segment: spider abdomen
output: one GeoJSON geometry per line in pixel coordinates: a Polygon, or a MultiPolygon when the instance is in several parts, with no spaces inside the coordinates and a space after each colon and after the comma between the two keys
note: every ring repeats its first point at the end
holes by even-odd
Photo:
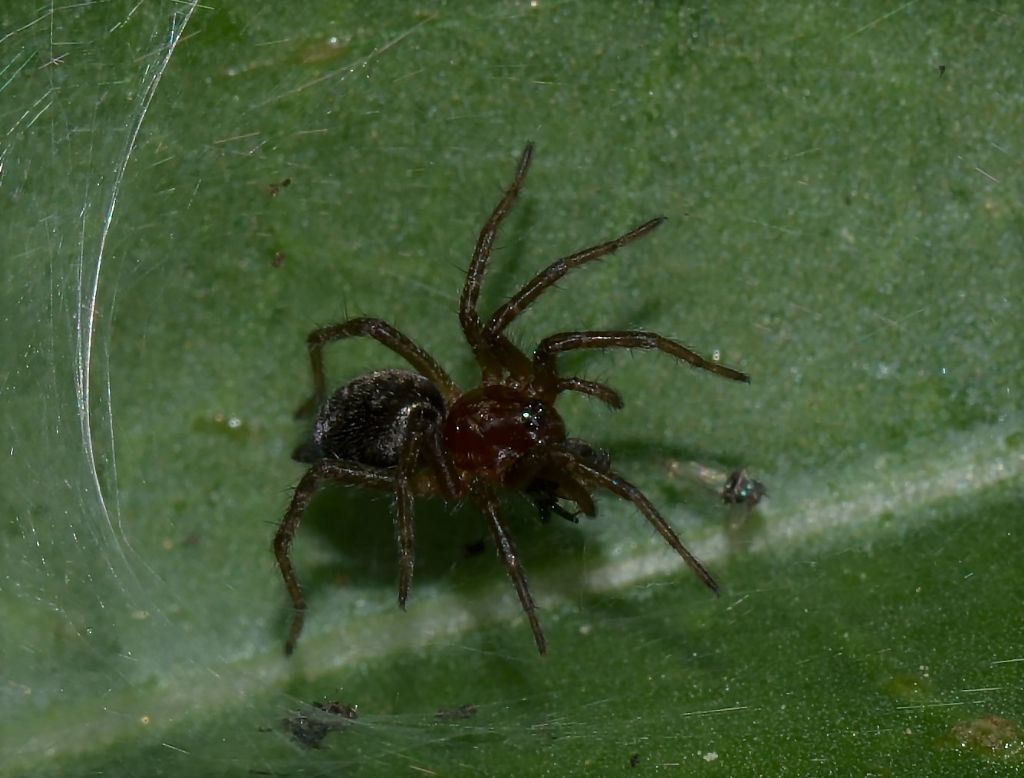
{"type": "Polygon", "coordinates": [[[438,420],[443,417],[445,408],[442,396],[429,380],[414,372],[402,370],[381,370],[357,377],[337,390],[320,409],[314,426],[313,441],[318,457],[341,459],[381,468],[397,467],[407,422],[411,411],[423,405],[436,410],[438,420]]]}
{"type": "Polygon", "coordinates": [[[496,480],[502,464],[519,457],[542,443],[558,443],[565,439],[564,421],[552,406],[504,385],[486,385],[463,394],[450,408],[443,429],[444,442],[457,469],[496,480]]]}

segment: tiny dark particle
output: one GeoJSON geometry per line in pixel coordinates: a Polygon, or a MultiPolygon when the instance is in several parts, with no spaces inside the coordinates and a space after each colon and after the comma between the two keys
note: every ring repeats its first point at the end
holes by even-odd
{"type": "Polygon", "coordinates": [[[456,708],[444,709],[439,709],[435,714],[435,718],[440,721],[447,721],[462,720],[472,718],[477,714],[478,710],[476,706],[472,704],[466,704],[456,708]]]}
{"type": "Polygon", "coordinates": [[[313,749],[319,749],[323,740],[330,731],[329,727],[322,721],[302,715],[298,715],[283,720],[284,729],[292,738],[296,742],[303,747],[313,749]]]}
{"type": "Polygon", "coordinates": [[[268,192],[272,197],[276,197],[280,192],[283,189],[289,186],[291,182],[290,178],[286,178],[279,182],[268,185],[268,192]]]}
{"type": "Polygon", "coordinates": [[[358,718],[358,712],[355,707],[335,701],[335,702],[322,703],[318,702],[313,703],[314,707],[330,715],[339,716],[349,720],[354,720],[358,718]]]}
{"type": "Polygon", "coordinates": [[[282,266],[286,258],[285,252],[279,250],[275,252],[271,262],[272,267],[277,268],[282,266]]]}
{"type": "Polygon", "coordinates": [[[315,701],[312,705],[315,710],[305,713],[299,713],[283,720],[282,724],[286,732],[301,746],[312,749],[319,749],[325,736],[333,731],[340,731],[350,726],[352,721],[358,718],[356,707],[337,702],[320,703],[315,701]]]}
{"type": "Polygon", "coordinates": [[[637,753],[635,753],[630,756],[629,761],[630,767],[635,767],[639,765],[640,759],[640,755],[637,753]]]}

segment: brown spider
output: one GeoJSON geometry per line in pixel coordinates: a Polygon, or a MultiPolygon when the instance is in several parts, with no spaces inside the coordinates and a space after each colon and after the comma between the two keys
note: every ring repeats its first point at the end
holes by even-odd
{"type": "Polygon", "coordinates": [[[558,501],[568,500],[589,517],[597,513],[589,488],[601,488],[631,502],[713,592],[718,585],[639,489],[611,469],[608,453],[566,435],[565,426],[554,405],[561,392],[573,391],[589,395],[618,410],[624,405],[621,396],[606,384],[558,374],[555,358],[563,352],[580,349],[655,349],[727,379],[750,382],[746,374],[707,360],[677,342],[651,332],[622,330],[561,332],[542,339],[530,359],[503,334],[508,325],[549,288],[573,269],[598,259],[651,232],[666,220],[660,216],[614,239],[558,259],[524,285],[484,323],[476,309],[482,281],[501,224],[521,190],[532,156],[533,144],[525,146],[512,183],[481,230],[458,305],[461,326],[482,372],[480,386],[463,392],[436,361],[409,338],[382,320],[362,317],[316,329],[307,336],[315,395],[297,411],[298,416],[318,408],[311,442],[296,451],[295,458],[311,465],[297,486],[274,539],[274,552],[295,610],[285,648],[290,655],[302,629],[306,605],[288,553],[296,530],[316,487],[325,480],[394,492],[396,502],[395,525],[400,559],[398,601],[404,610],[414,567],[413,497],[437,494],[448,501],[468,497],[480,509],[528,619],[540,654],[546,654],[546,643],[518,554],[499,510],[498,489],[523,491],[534,501],[543,520],[552,512],[576,520],[558,501]],[[352,336],[370,336],[406,360],[415,370],[382,370],[358,377],[326,397],[322,353],[324,344],[352,336]]]}

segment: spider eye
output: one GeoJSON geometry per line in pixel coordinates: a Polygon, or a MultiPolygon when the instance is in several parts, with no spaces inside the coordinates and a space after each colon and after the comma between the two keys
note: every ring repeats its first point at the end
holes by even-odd
{"type": "Polygon", "coordinates": [[[521,419],[528,428],[534,430],[540,429],[544,423],[547,415],[545,405],[540,402],[533,402],[524,406],[521,412],[521,419]]]}

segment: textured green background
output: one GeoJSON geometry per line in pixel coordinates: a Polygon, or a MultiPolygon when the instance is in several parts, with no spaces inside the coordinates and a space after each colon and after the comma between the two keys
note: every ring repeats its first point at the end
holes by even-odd
{"type": "MultiPolygon", "coordinates": [[[[1024,289],[1021,14],[968,3],[728,4],[437,4],[115,2],[48,9],[19,0],[0,10],[0,157],[3,464],[2,470],[0,773],[35,775],[611,774],[630,771],[722,774],[980,774],[1022,769],[1024,641],[1021,528],[1024,433],[1020,292],[1024,289]],[[412,334],[465,384],[476,375],[455,319],[455,299],[476,234],[529,138],[538,149],[522,202],[504,230],[482,302],[489,310],[547,261],[663,213],[670,221],[654,235],[560,285],[513,328],[523,345],[561,328],[637,326],[661,331],[752,373],[752,386],[729,384],[652,354],[585,355],[566,365],[613,384],[628,400],[620,414],[573,396],[560,405],[573,431],[613,450],[617,465],[647,491],[723,583],[722,597],[709,596],[628,506],[603,498],[597,523],[539,525],[522,500],[506,506],[546,625],[552,655],[541,660],[493,552],[466,560],[462,549],[485,534],[473,510],[426,503],[419,509],[419,563],[408,614],[394,607],[396,566],[387,499],[334,490],[313,506],[295,548],[312,609],[296,656],[282,657],[288,604],[268,544],[301,469],[287,457],[303,430],[289,415],[309,389],[303,337],[313,326],[358,313],[383,316],[412,334]],[[745,464],[768,484],[772,497],[753,515],[727,510],[686,473],[693,459],[722,468],[745,464]],[[323,698],[359,705],[360,720],[311,751],[291,742],[280,721],[323,698]],[[994,748],[971,737],[986,716],[1004,717],[994,748]],[[436,710],[475,704],[476,717],[443,722],[436,710]]],[[[333,383],[396,359],[371,343],[350,343],[329,353],[333,383]]]]}

